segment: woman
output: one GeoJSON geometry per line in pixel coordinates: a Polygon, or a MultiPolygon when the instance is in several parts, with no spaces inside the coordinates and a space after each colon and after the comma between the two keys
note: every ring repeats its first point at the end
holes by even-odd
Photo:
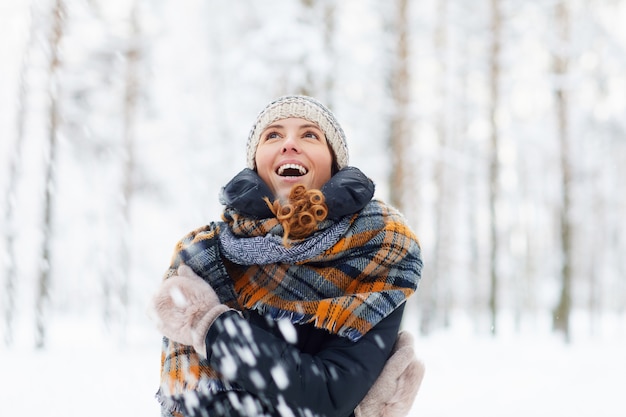
{"type": "Polygon", "coordinates": [[[249,135],[247,146],[247,166],[223,188],[220,198],[225,207],[222,220],[194,230],[178,243],[170,266],[154,300],[159,329],[164,333],[159,397],[163,416],[321,416],[332,417],[365,416],[403,416],[408,412],[423,376],[422,364],[415,359],[409,334],[399,331],[406,299],[416,291],[422,266],[418,241],[396,210],[373,198],[374,185],[360,170],[348,166],[348,152],[345,135],[332,113],[316,100],[305,96],[284,96],[270,103],[259,115],[249,135]]]}

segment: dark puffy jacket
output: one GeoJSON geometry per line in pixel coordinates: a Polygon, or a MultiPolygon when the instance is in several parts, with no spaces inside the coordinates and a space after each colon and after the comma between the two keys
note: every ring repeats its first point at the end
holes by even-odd
{"type": "Polygon", "coordinates": [[[213,323],[206,337],[208,360],[212,367],[229,378],[240,390],[210,395],[200,394],[184,402],[188,416],[205,416],[250,417],[255,416],[349,417],[375,381],[389,356],[400,327],[404,306],[402,305],[355,343],[309,324],[284,326],[250,311],[245,319],[234,311],[223,314],[213,323]]]}

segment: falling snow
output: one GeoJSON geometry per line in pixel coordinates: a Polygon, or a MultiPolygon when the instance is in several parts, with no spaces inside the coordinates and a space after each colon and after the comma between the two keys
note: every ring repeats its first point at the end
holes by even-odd
{"type": "MultiPolygon", "coordinates": [[[[278,43],[286,27],[271,23],[240,37],[237,28],[259,25],[251,13],[253,1],[216,2],[188,1],[147,3],[142,23],[150,64],[141,70],[146,84],[150,85],[139,129],[141,162],[137,179],[144,198],[134,203],[135,222],[128,234],[137,252],[133,260],[132,308],[117,320],[103,324],[100,273],[115,275],[111,201],[127,204],[111,187],[120,150],[109,142],[120,126],[110,124],[121,104],[102,92],[119,88],[122,77],[115,70],[124,60],[118,45],[131,2],[124,0],[98,1],[73,0],[63,57],[68,65],[66,118],[89,117],[89,124],[71,126],[59,136],[63,159],[58,175],[70,181],[55,186],[64,203],[57,212],[56,263],[43,265],[55,272],[54,306],[47,315],[49,341],[43,350],[34,349],[32,299],[37,262],[30,248],[42,235],[37,223],[42,185],[38,180],[45,156],[42,146],[46,122],[41,117],[47,99],[43,70],[44,32],[30,40],[29,102],[23,165],[17,195],[10,197],[19,208],[14,225],[0,225],[20,232],[17,242],[19,281],[13,346],[0,345],[0,415],[62,417],[159,416],[155,393],[158,388],[161,338],[147,304],[166,266],[177,238],[205,221],[209,213],[219,213],[217,191],[244,163],[243,151],[234,155],[229,147],[243,149],[250,120],[280,85],[299,85],[301,73],[275,78],[276,68],[295,64],[294,55],[322,74],[331,64],[323,59],[321,40],[303,34],[273,55],[261,56],[260,42],[278,43]],[[208,42],[220,30],[233,37],[208,42]],[[210,50],[221,60],[210,60],[202,51],[210,50]],[[300,54],[303,43],[316,54],[300,54]],[[96,52],[87,53],[88,45],[101,45],[96,52]]],[[[600,208],[608,215],[584,227],[600,231],[585,241],[588,255],[603,266],[595,270],[580,257],[593,276],[609,282],[593,300],[613,300],[609,314],[573,315],[573,340],[568,345],[553,333],[545,316],[527,314],[520,323],[504,316],[497,337],[462,313],[455,314],[451,326],[420,337],[416,320],[409,314],[402,325],[414,333],[417,354],[426,364],[426,375],[409,417],[556,417],[622,417],[626,414],[623,393],[626,364],[626,320],[623,313],[624,273],[613,265],[625,265],[619,248],[624,200],[614,173],[624,171],[617,158],[605,167],[604,158],[623,140],[624,90],[625,7],[613,2],[618,13],[600,13],[594,23],[613,41],[602,45],[590,30],[576,32],[579,47],[589,50],[580,56],[578,77],[593,74],[579,91],[578,110],[589,112],[576,120],[590,138],[580,144],[581,175],[606,206],[581,208],[580,223],[600,208]]],[[[510,194],[524,185],[549,202],[557,192],[547,179],[553,178],[554,154],[548,139],[552,131],[549,109],[551,91],[537,74],[548,60],[540,38],[529,36],[548,27],[538,2],[516,1],[508,31],[521,39],[518,50],[508,51],[510,112],[500,117],[508,137],[502,148],[502,187],[510,194]],[[519,177],[514,164],[529,164],[528,178],[519,177]],[[524,146],[517,149],[511,144],[521,136],[524,146]],[[529,32],[528,20],[538,23],[529,32]]],[[[388,164],[383,163],[385,126],[382,122],[389,106],[380,78],[382,60],[373,45],[382,48],[373,2],[342,1],[351,12],[340,19],[346,34],[337,44],[343,71],[337,74],[343,97],[335,103],[351,142],[352,162],[367,169],[377,183],[377,193],[384,195],[388,164]]],[[[47,16],[47,1],[1,0],[0,25],[4,41],[0,44],[0,167],[8,164],[18,109],[15,100],[30,19],[47,16]],[[28,17],[31,2],[36,13],[28,17]]],[[[430,82],[439,70],[432,46],[418,39],[419,74],[415,82],[423,100],[416,104],[420,155],[424,157],[420,175],[440,156],[431,112],[442,104],[430,82]]],[[[535,301],[545,309],[553,301],[554,284],[548,279],[557,257],[548,245],[533,248],[538,275],[535,301]]],[[[469,109],[451,109],[451,120],[473,116],[462,139],[472,146],[483,143],[489,126],[469,109]]],[[[472,302],[463,262],[472,255],[459,249],[452,253],[451,275],[460,289],[456,302],[472,302]]],[[[512,223],[516,215],[548,235],[552,227],[531,200],[521,213],[510,207],[504,219],[512,223]]],[[[479,60],[468,63],[467,93],[483,103],[479,60]]],[[[476,155],[461,157],[459,148],[442,151],[460,169],[475,163],[476,155]]],[[[525,234],[513,229],[509,249],[517,254],[529,250],[525,234]]],[[[415,15],[420,38],[430,39],[432,22],[415,15]]],[[[295,327],[283,319],[277,325],[286,341],[295,342],[295,327]]],[[[422,185],[425,204],[436,199],[438,190],[428,178],[422,185]]],[[[283,368],[275,367],[271,373],[274,383],[282,387],[290,385],[283,368]]],[[[226,321],[226,331],[251,338],[250,328],[226,321]]],[[[235,375],[238,363],[228,354],[222,358],[225,375],[235,375]]],[[[419,237],[425,243],[433,241],[432,221],[425,221],[419,237]]],[[[248,364],[255,363],[254,345],[239,352],[248,364]]],[[[432,18],[435,2],[421,1],[421,11],[432,18]]],[[[580,296],[598,289],[591,278],[585,287],[576,288],[580,296]]],[[[475,39],[469,39],[467,55],[481,55],[475,39]]],[[[294,415],[281,397],[279,407],[283,417],[294,415]]],[[[470,27],[478,27],[478,14],[461,20],[470,27]]],[[[269,382],[253,373],[252,379],[260,388],[269,382]]],[[[502,267],[514,274],[520,265],[504,263],[502,267]]],[[[6,188],[6,170],[1,170],[0,187],[6,188]]],[[[172,293],[177,303],[186,304],[182,294],[172,293]]],[[[584,1],[572,1],[581,16],[584,1]]],[[[281,10],[271,1],[274,19],[281,10]]],[[[582,202],[597,201],[582,194],[582,202]]]]}

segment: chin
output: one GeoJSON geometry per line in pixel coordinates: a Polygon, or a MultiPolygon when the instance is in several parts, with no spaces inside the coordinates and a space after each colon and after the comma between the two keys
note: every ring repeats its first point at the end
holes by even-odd
{"type": "Polygon", "coordinates": [[[289,189],[283,189],[275,191],[274,195],[275,199],[277,199],[282,203],[287,202],[291,188],[287,188],[289,189]]]}

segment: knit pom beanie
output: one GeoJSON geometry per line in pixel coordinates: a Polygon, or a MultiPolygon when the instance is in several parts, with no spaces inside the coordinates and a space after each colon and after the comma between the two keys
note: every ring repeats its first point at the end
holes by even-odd
{"type": "Polygon", "coordinates": [[[311,97],[299,95],[291,95],[281,97],[271,102],[259,114],[249,134],[247,145],[247,166],[251,169],[256,169],[255,156],[261,134],[270,124],[278,120],[293,117],[302,118],[314,123],[324,132],[327,141],[333,150],[337,165],[339,169],[346,167],[349,161],[346,137],[341,127],[332,112],[322,104],[311,97]]]}

